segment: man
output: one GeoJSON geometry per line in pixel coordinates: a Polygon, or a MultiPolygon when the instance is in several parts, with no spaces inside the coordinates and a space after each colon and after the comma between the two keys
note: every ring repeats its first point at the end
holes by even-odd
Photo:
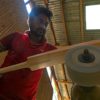
{"type": "MultiPolygon", "coordinates": [[[[27,32],[20,34],[22,33],[17,32],[13,33],[2,39],[1,38],[0,45],[0,51],[7,50],[8,50],[8,54],[6,57],[4,62],[1,67],[4,67],[26,61],[29,56],[52,50],[57,48],[47,43],[45,37],[46,29],[51,17],[52,17],[52,12],[48,9],[42,6],[35,6],[31,11],[31,12],[29,16],[28,23],[29,27],[29,31],[25,31],[27,32]]],[[[32,70],[25,68],[27,69],[23,69],[7,73],[3,75],[2,76],[0,79],[0,100],[36,100],[36,95],[38,87],[39,81],[41,77],[43,70],[44,69],[40,69],[36,71],[30,71],[32,70]]]]}

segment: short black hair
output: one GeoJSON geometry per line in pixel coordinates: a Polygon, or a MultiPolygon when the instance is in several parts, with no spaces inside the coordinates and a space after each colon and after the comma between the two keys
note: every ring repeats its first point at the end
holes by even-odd
{"type": "Polygon", "coordinates": [[[50,20],[53,15],[51,11],[46,7],[44,6],[37,5],[33,7],[29,15],[29,19],[34,16],[38,16],[39,14],[43,14],[47,16],[49,20],[50,20]]]}

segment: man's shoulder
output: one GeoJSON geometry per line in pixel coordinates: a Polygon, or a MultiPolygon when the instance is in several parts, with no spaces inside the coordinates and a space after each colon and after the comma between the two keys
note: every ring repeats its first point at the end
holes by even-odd
{"type": "Polygon", "coordinates": [[[23,35],[25,33],[23,32],[14,32],[10,34],[14,35],[12,34],[19,35],[23,35]]]}
{"type": "Polygon", "coordinates": [[[13,32],[8,35],[6,36],[12,36],[10,37],[14,36],[18,36],[22,34],[19,32],[13,32]]]}
{"type": "Polygon", "coordinates": [[[19,36],[26,36],[28,34],[25,32],[14,32],[9,35],[14,36],[16,37],[19,36]]]}

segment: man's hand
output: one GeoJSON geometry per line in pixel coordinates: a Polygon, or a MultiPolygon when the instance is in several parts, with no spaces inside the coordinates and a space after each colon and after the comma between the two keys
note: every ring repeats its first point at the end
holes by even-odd
{"type": "Polygon", "coordinates": [[[6,49],[2,44],[0,41],[0,52],[7,50],[6,49]]]}

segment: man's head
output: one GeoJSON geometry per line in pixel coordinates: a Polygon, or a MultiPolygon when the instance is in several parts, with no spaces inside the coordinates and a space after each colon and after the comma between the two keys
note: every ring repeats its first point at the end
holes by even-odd
{"type": "Polygon", "coordinates": [[[31,34],[30,33],[31,36],[36,38],[41,39],[43,40],[45,37],[46,29],[49,22],[52,16],[52,12],[47,8],[43,6],[34,6],[32,9],[30,15],[29,13],[29,17],[28,21],[30,22],[28,22],[31,34]]]}

